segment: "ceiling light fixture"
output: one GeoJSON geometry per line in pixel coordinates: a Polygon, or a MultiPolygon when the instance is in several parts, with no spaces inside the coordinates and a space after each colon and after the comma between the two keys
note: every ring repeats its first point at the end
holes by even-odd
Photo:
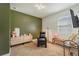
{"type": "Polygon", "coordinates": [[[35,4],[35,7],[39,10],[44,9],[46,7],[42,4],[35,4]]]}

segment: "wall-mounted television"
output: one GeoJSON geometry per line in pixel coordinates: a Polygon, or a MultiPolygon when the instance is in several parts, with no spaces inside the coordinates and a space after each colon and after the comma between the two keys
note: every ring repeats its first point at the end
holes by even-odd
{"type": "Polygon", "coordinates": [[[70,10],[71,17],[72,19],[73,27],[75,28],[79,27],[79,20],[77,14],[75,17],[74,12],[71,8],[70,10]]]}

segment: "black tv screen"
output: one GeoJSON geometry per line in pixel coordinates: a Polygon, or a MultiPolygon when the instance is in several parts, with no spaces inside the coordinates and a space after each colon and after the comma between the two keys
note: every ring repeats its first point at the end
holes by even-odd
{"type": "Polygon", "coordinates": [[[73,27],[75,28],[79,27],[79,23],[78,16],[75,16],[73,11],[74,10],[70,9],[71,18],[72,18],[73,27]]]}
{"type": "Polygon", "coordinates": [[[77,20],[77,27],[79,27],[79,19],[77,15],[75,16],[77,20]]]}

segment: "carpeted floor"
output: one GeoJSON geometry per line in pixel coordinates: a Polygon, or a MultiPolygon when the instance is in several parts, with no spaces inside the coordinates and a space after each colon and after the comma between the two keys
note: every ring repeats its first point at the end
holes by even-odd
{"type": "MultiPolygon", "coordinates": [[[[11,48],[11,56],[63,56],[64,55],[63,48],[63,47],[55,44],[47,43],[47,48],[41,47],[37,47],[35,42],[30,42],[32,43],[27,43],[23,45],[19,45],[11,48]]],[[[68,53],[68,49],[66,49],[66,55],[70,54],[68,53]]]]}

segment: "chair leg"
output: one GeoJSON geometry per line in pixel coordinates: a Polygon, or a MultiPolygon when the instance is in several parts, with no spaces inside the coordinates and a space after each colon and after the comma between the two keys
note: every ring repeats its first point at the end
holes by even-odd
{"type": "Polygon", "coordinates": [[[38,43],[37,46],[38,47],[39,47],[38,43]]]}
{"type": "Polygon", "coordinates": [[[39,41],[37,44],[37,47],[39,47],[39,41]]]}
{"type": "Polygon", "coordinates": [[[45,45],[45,48],[47,48],[47,45],[45,45]]]}
{"type": "Polygon", "coordinates": [[[47,48],[47,42],[45,42],[45,48],[47,48]]]}

